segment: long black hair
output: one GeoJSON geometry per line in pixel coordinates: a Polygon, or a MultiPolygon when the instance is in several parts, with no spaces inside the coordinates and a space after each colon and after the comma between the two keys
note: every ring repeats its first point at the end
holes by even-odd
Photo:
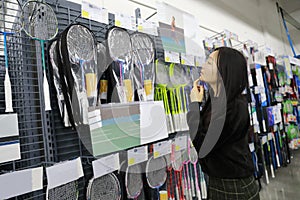
{"type": "Polygon", "coordinates": [[[235,49],[227,47],[220,47],[214,51],[218,51],[217,64],[218,69],[221,77],[224,84],[227,100],[227,104],[231,103],[232,100],[238,96],[242,94],[242,93],[248,86],[247,63],[246,59],[245,58],[242,53],[235,49]]]}

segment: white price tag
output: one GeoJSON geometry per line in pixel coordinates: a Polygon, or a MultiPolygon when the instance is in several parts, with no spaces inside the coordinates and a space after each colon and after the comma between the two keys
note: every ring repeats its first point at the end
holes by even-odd
{"type": "Polygon", "coordinates": [[[112,172],[120,169],[119,153],[116,153],[96,160],[92,162],[94,177],[95,178],[97,178],[107,174],[112,173],[112,172]]]}
{"type": "Polygon", "coordinates": [[[153,22],[139,18],[138,19],[138,26],[137,30],[140,32],[141,32],[152,35],[157,36],[158,36],[157,25],[155,22],[153,22]]]}
{"type": "Polygon", "coordinates": [[[254,152],[255,150],[254,143],[250,143],[249,146],[250,152],[254,152]]]}
{"type": "Polygon", "coordinates": [[[280,126],[280,130],[283,130],[283,123],[281,121],[279,128],[280,126]]]}
{"type": "Polygon", "coordinates": [[[185,135],[181,136],[175,138],[175,151],[179,151],[187,148],[187,136],[185,135]]]}
{"type": "Polygon", "coordinates": [[[166,62],[177,63],[179,64],[180,62],[179,53],[175,52],[168,51],[164,51],[165,61],[166,62]]]}
{"type": "Polygon", "coordinates": [[[278,127],[276,123],[273,128],[274,128],[274,132],[277,132],[278,131],[278,127]]]}
{"type": "Polygon", "coordinates": [[[274,69],[273,63],[269,63],[269,69],[272,70],[274,69]]]}
{"type": "Polygon", "coordinates": [[[108,14],[108,10],[104,8],[97,7],[97,6],[91,3],[85,2],[87,1],[82,1],[82,5],[81,9],[82,17],[85,18],[96,21],[101,23],[108,24],[109,24],[108,14]]]}
{"type": "Polygon", "coordinates": [[[263,145],[264,144],[267,142],[267,136],[263,136],[261,139],[263,145]]]}
{"type": "Polygon", "coordinates": [[[272,140],[273,138],[273,133],[268,133],[268,140],[272,140]]]}
{"type": "Polygon", "coordinates": [[[195,60],[193,55],[188,55],[184,53],[181,53],[181,63],[182,65],[195,66],[195,60]]]}
{"type": "Polygon", "coordinates": [[[129,149],[127,153],[128,159],[128,164],[129,166],[137,164],[145,161],[148,160],[148,147],[146,146],[141,146],[143,147],[138,147],[130,150],[129,149]]]}
{"type": "Polygon", "coordinates": [[[158,158],[159,157],[164,156],[171,153],[172,148],[171,144],[172,146],[172,142],[170,139],[169,141],[165,141],[157,143],[153,145],[153,154],[154,158],[158,158]]]}
{"type": "Polygon", "coordinates": [[[115,16],[115,26],[121,27],[127,29],[134,31],[136,31],[136,18],[132,16],[121,13],[116,13],[115,16]]]}

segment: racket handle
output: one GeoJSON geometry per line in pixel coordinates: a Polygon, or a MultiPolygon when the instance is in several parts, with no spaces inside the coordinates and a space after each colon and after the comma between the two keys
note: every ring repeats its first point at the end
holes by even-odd
{"type": "Polygon", "coordinates": [[[281,167],[279,157],[278,153],[276,156],[277,162],[277,166],[280,167],[281,167]]]}
{"type": "Polygon", "coordinates": [[[45,111],[47,111],[51,110],[50,95],[49,86],[46,75],[45,70],[44,71],[43,85],[44,95],[45,107],[45,111]]]}
{"type": "Polygon", "coordinates": [[[269,184],[269,178],[267,169],[265,169],[265,173],[266,183],[269,184]]]}
{"type": "Polygon", "coordinates": [[[168,115],[168,120],[170,124],[171,133],[174,133],[174,131],[175,133],[173,120],[171,114],[168,115]]]}
{"type": "Polygon", "coordinates": [[[195,197],[196,193],[195,195],[195,184],[194,186],[195,182],[195,180],[191,175],[191,187],[192,193],[192,197],[195,197]]]}
{"type": "Polygon", "coordinates": [[[202,200],[201,195],[201,193],[199,189],[197,191],[197,198],[198,200],[202,200]]]}
{"type": "Polygon", "coordinates": [[[8,70],[6,67],[6,71],[4,83],[5,89],[4,87],[5,91],[5,105],[6,107],[5,112],[13,112],[12,103],[12,99],[11,84],[8,72],[8,70]]]}
{"type": "Polygon", "coordinates": [[[180,199],[179,196],[179,190],[177,184],[175,190],[176,199],[179,200],[180,199]]]}
{"type": "Polygon", "coordinates": [[[274,178],[275,178],[274,170],[273,165],[274,164],[270,164],[271,172],[271,177],[274,178]]]}

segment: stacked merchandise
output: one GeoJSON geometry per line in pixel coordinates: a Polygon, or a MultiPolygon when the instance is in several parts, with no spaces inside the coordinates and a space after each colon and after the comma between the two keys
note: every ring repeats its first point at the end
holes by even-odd
{"type": "Polygon", "coordinates": [[[249,80],[250,86],[250,96],[249,110],[251,121],[251,127],[249,136],[250,140],[249,146],[252,153],[254,165],[255,165],[255,177],[259,180],[260,176],[265,176],[265,182],[269,184],[269,173],[274,179],[276,170],[282,166],[286,166],[290,161],[290,151],[289,147],[296,146],[298,135],[298,123],[297,119],[298,115],[298,105],[297,84],[296,86],[298,76],[294,72],[294,76],[288,72],[289,67],[278,64],[273,56],[266,56],[266,65],[254,64],[250,64],[250,68],[251,72],[249,80]]]}
{"type": "MultiPolygon", "coordinates": [[[[72,126],[78,130],[89,132],[92,126],[90,118],[90,109],[94,109],[104,104],[111,103],[127,104],[136,101],[163,101],[167,119],[168,133],[179,133],[188,130],[186,117],[189,101],[189,94],[193,81],[199,77],[199,68],[172,63],[168,65],[162,61],[154,60],[154,42],[147,34],[134,32],[130,34],[127,30],[117,27],[110,28],[106,35],[108,41],[102,43],[96,42],[93,32],[81,24],[73,24],[63,31],[49,47],[49,53],[52,66],[54,83],[57,93],[58,104],[60,109],[60,114],[65,126],[72,126]]],[[[95,177],[90,180],[87,190],[87,199],[93,199],[124,198],[133,199],[147,198],[156,199],[162,189],[168,192],[166,196],[178,199],[190,199],[194,198],[203,199],[207,198],[204,175],[198,162],[198,156],[192,144],[188,141],[189,146],[182,148],[176,144],[176,137],[172,143],[172,152],[162,157],[158,157],[152,149],[153,144],[148,145],[150,156],[141,163],[136,163],[131,159],[122,159],[119,171],[99,177],[95,177]]],[[[167,140],[173,139],[173,134],[167,140]]]]}
{"type": "Polygon", "coordinates": [[[287,73],[286,88],[284,89],[288,92],[287,93],[284,103],[284,114],[285,126],[289,142],[289,148],[292,149],[298,149],[300,145],[299,140],[299,127],[300,123],[299,118],[299,85],[300,87],[299,77],[300,73],[299,72],[299,64],[298,60],[290,57],[285,57],[283,58],[285,69],[286,67],[287,73]]]}

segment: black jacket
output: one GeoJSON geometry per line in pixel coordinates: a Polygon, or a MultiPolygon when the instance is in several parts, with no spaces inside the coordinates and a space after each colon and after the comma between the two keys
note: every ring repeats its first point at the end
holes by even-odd
{"type": "MultiPolygon", "coordinates": [[[[222,178],[241,178],[253,175],[254,169],[252,158],[248,145],[248,136],[247,134],[250,123],[248,110],[247,101],[244,97],[238,96],[240,97],[229,103],[226,110],[224,127],[221,130],[221,134],[216,144],[210,152],[204,158],[200,158],[200,163],[204,172],[211,177],[222,178]]],[[[190,130],[190,134],[195,136],[193,142],[198,152],[201,148],[203,141],[206,136],[209,124],[214,120],[218,122],[218,117],[213,117],[210,122],[211,115],[211,104],[210,100],[200,113],[200,104],[196,102],[191,103],[189,107],[190,110],[187,115],[187,120],[190,130]]],[[[214,134],[214,132],[209,132],[209,134],[214,134]]]]}

